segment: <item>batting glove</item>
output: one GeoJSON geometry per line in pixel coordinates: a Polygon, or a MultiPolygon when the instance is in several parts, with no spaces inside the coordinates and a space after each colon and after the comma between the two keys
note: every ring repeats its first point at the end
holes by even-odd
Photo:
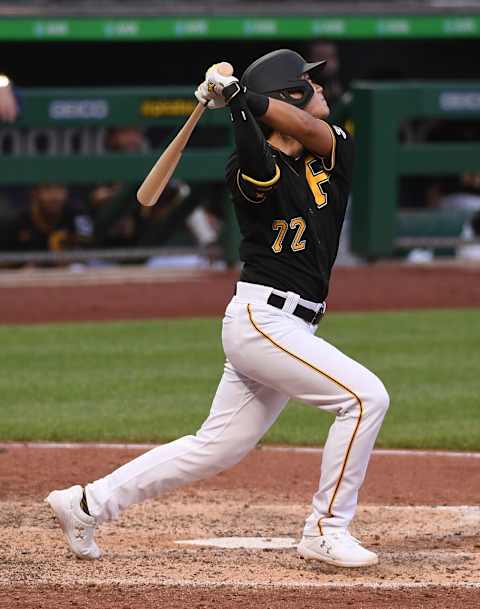
{"type": "Polygon", "coordinates": [[[203,81],[198,87],[195,92],[195,96],[199,102],[205,106],[210,109],[216,109],[225,107],[226,103],[224,98],[222,95],[218,95],[214,92],[209,90],[207,81],[203,81]]]}
{"type": "Polygon", "coordinates": [[[206,72],[206,79],[208,91],[213,91],[218,95],[222,95],[225,99],[227,105],[231,100],[240,90],[240,86],[237,78],[233,76],[225,76],[219,73],[214,65],[206,72]]]}

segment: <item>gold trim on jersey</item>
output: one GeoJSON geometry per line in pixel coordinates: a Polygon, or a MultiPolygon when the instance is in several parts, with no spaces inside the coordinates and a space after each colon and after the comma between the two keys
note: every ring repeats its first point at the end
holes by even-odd
{"type": "Polygon", "coordinates": [[[333,517],[333,504],[338,493],[344,474],[349,456],[363,416],[364,408],[362,400],[355,392],[333,377],[306,360],[282,346],[261,329],[257,324],[253,318],[252,311],[252,305],[248,303],[247,308],[249,319],[255,330],[276,347],[285,353],[316,372],[327,378],[350,394],[356,400],[359,409],[359,413],[357,421],[344,456],[343,462],[338,479],[335,486],[327,511],[327,516],[320,519],[318,523],[320,534],[323,535],[321,523],[324,518],[333,517]]]}
{"type": "Polygon", "coordinates": [[[322,162],[325,170],[328,171],[332,171],[335,165],[336,157],[336,138],[332,128],[328,122],[324,121],[323,121],[328,128],[329,128],[332,138],[332,149],[330,153],[330,166],[328,167],[325,162],[325,160],[322,156],[322,162]]]}
{"type": "Polygon", "coordinates": [[[241,186],[240,177],[240,170],[238,170],[237,173],[237,186],[242,196],[248,201],[255,204],[261,203],[265,200],[266,196],[265,194],[257,193],[256,192],[257,200],[250,198],[243,190],[241,186]]]}
{"type": "Polygon", "coordinates": [[[253,184],[258,187],[263,188],[268,188],[272,186],[277,183],[280,178],[281,173],[279,166],[275,164],[276,169],[274,177],[272,179],[265,181],[260,181],[250,177],[245,174],[241,174],[241,178],[253,184]]]}

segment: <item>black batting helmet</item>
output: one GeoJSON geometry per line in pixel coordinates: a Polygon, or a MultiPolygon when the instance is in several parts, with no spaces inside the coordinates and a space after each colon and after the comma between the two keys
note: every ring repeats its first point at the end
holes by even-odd
{"type": "Polygon", "coordinates": [[[245,71],[240,81],[241,85],[254,92],[264,94],[281,100],[301,108],[305,107],[313,95],[313,87],[301,76],[307,73],[314,82],[319,82],[321,72],[326,64],[326,60],[313,63],[307,63],[300,54],[288,49],[280,49],[267,54],[254,61],[245,71]],[[293,98],[291,92],[302,92],[302,98],[293,98]]]}

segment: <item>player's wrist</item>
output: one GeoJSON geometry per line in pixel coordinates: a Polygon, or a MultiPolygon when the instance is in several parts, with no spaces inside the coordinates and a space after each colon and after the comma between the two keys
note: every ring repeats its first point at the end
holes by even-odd
{"type": "Polygon", "coordinates": [[[259,118],[267,112],[270,100],[267,96],[248,91],[245,87],[240,86],[236,87],[232,86],[239,83],[233,83],[225,88],[223,93],[227,105],[231,105],[231,102],[235,101],[232,107],[246,105],[255,118],[259,118]]]}
{"type": "Polygon", "coordinates": [[[226,105],[229,105],[232,100],[241,92],[241,88],[238,81],[235,81],[230,84],[224,87],[222,91],[222,96],[224,97],[226,105]]]}

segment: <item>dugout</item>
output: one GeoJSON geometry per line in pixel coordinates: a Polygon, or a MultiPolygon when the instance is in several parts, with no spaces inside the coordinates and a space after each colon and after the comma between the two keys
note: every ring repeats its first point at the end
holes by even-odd
{"type": "Polygon", "coordinates": [[[414,81],[401,83],[389,82],[358,82],[354,84],[351,107],[357,150],[354,179],[352,215],[352,248],[358,254],[367,258],[387,257],[415,247],[431,247],[442,253],[451,253],[456,245],[461,243],[462,228],[472,214],[469,210],[456,208],[403,210],[398,207],[399,180],[401,176],[441,176],[464,172],[479,172],[480,141],[428,141],[424,134],[416,135],[427,120],[438,119],[453,123],[464,120],[478,122],[480,118],[480,83],[451,81],[427,83],[414,81]],[[407,126],[411,127],[409,136],[401,137],[407,126]]]}

